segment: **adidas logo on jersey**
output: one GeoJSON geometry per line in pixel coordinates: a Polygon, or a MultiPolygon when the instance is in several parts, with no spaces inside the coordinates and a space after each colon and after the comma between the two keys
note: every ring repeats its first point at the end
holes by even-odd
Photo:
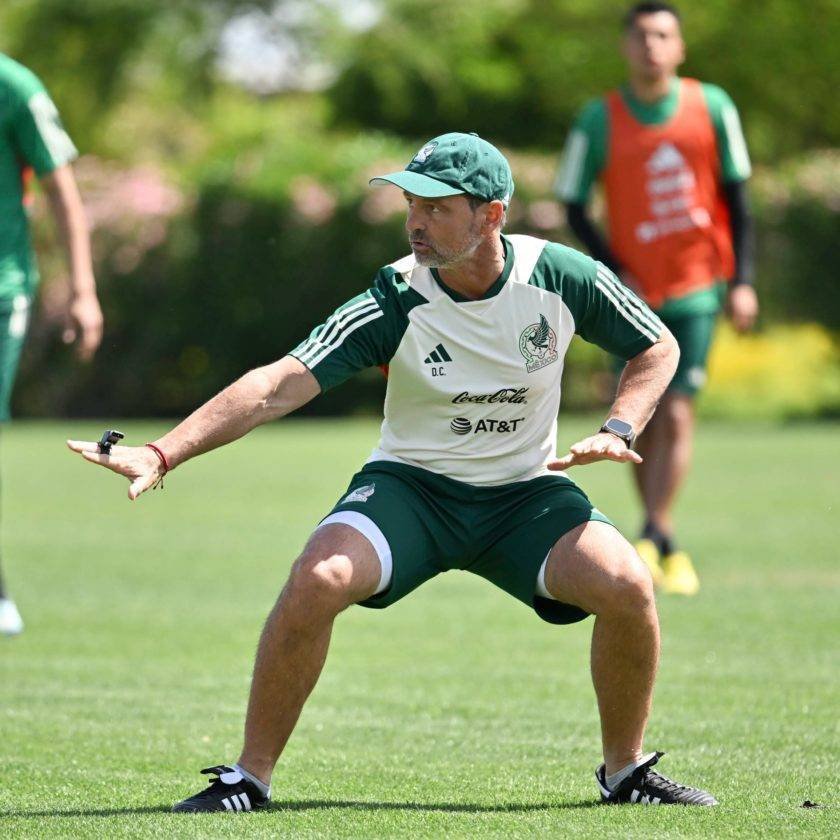
{"type": "Polygon", "coordinates": [[[447,376],[443,364],[453,361],[451,357],[442,344],[438,344],[435,348],[424,360],[424,364],[431,366],[430,371],[432,376],[447,376]]]}
{"type": "Polygon", "coordinates": [[[438,364],[453,361],[442,344],[438,344],[434,350],[425,358],[424,363],[427,364],[438,364]]]}

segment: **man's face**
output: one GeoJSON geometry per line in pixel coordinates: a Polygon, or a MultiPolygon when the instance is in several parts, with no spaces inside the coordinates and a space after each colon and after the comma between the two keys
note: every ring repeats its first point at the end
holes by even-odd
{"type": "Polygon", "coordinates": [[[675,16],[665,11],[651,14],[639,14],[630,28],[624,34],[623,51],[630,67],[631,75],[650,80],[673,75],[685,58],[684,43],[682,39],[679,22],[675,16]]]}
{"type": "Polygon", "coordinates": [[[484,217],[480,207],[473,211],[467,198],[462,195],[431,199],[404,192],[407,205],[406,229],[412,250],[419,264],[427,267],[448,268],[470,258],[475,252],[482,240],[482,225],[484,217]]]}

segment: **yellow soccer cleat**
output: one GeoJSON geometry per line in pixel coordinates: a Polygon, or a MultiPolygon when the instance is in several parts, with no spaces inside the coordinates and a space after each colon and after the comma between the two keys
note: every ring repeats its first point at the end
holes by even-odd
{"type": "Polygon", "coordinates": [[[678,551],[666,556],[662,562],[662,571],[663,575],[661,586],[664,592],[689,596],[694,596],[699,590],[701,584],[688,554],[682,551],[678,551]]]}
{"type": "Polygon", "coordinates": [[[660,563],[660,553],[655,543],[651,539],[644,538],[639,540],[635,544],[635,548],[640,557],[650,570],[653,580],[654,586],[662,586],[664,574],[660,563]]]}

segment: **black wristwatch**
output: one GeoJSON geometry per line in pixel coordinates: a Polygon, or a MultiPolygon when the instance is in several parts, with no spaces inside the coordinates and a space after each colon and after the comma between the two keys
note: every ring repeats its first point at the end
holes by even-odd
{"type": "Polygon", "coordinates": [[[629,450],[632,449],[636,439],[636,435],[632,425],[627,422],[611,416],[598,431],[612,434],[624,440],[629,450]]]}

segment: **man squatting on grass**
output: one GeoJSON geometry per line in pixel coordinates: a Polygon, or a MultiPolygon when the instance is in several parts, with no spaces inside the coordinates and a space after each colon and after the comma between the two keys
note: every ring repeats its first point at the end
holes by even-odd
{"type": "Polygon", "coordinates": [[[239,438],[256,426],[288,414],[366,366],[387,366],[389,374],[380,443],[330,514],[314,530],[266,623],[258,648],[246,718],[244,747],[237,763],[203,770],[216,776],[208,788],[176,805],[174,811],[247,811],[268,805],[272,771],[323,668],[335,616],[353,604],[379,608],[392,604],[441,571],[458,568],[480,575],[525,603],[547,622],[564,625],[595,615],[590,665],[600,712],[604,760],[595,773],[604,802],[716,805],[710,794],[672,782],[652,770],[661,753],[644,753],[643,745],[659,652],[659,631],[651,575],[633,548],[563,472],[566,468],[603,460],[637,463],[642,459],[631,448],[635,433],[643,429],[676,369],[679,353],[675,340],[655,315],[601,264],[565,246],[530,237],[501,235],[514,184],[508,162],[495,147],[473,134],[449,133],[427,143],[403,171],[372,179],[401,187],[407,202],[406,227],[412,254],[379,270],[371,288],[342,306],[304,342],[279,361],[247,373],[163,437],[144,447],[115,446],[106,456],[92,442],[68,441],[69,448],[129,479],[132,501],[184,461],[239,438]],[[563,358],[574,333],[628,360],[607,423],[558,459],[555,451],[563,358]]]}

